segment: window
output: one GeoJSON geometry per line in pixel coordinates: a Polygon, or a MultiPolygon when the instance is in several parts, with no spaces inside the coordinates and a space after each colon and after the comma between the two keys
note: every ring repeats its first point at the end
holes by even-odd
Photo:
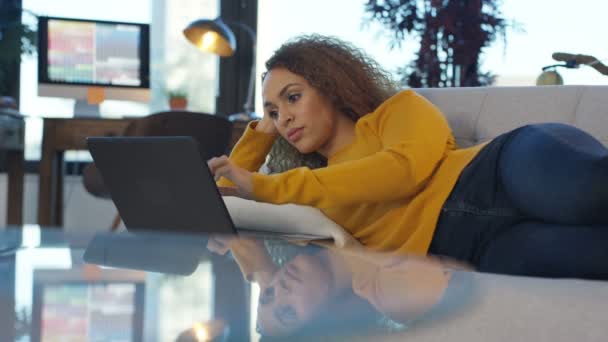
{"type": "MultiPolygon", "coordinates": [[[[487,49],[482,57],[482,70],[487,70],[497,75],[496,86],[533,86],[543,66],[556,63],[551,57],[552,52],[560,51],[593,55],[607,64],[608,54],[604,40],[604,31],[591,24],[604,21],[603,15],[608,9],[608,3],[594,0],[582,0],[577,2],[575,6],[563,6],[549,0],[540,0],[532,2],[505,0],[501,6],[505,19],[517,21],[525,32],[509,29],[506,48],[499,38],[487,49]]],[[[396,72],[397,68],[405,65],[413,59],[418,49],[417,39],[410,39],[398,49],[391,50],[387,47],[390,40],[386,29],[377,24],[363,26],[365,0],[337,0],[333,1],[311,0],[305,3],[293,1],[275,0],[259,1],[258,20],[257,81],[264,70],[264,62],[281,44],[290,38],[307,33],[316,33],[335,36],[348,41],[363,49],[380,63],[388,72],[396,72]]],[[[578,69],[559,69],[566,84],[608,84],[608,78],[589,67],[582,67],[578,69]]],[[[261,97],[257,96],[256,111],[261,114],[261,97]]]]}

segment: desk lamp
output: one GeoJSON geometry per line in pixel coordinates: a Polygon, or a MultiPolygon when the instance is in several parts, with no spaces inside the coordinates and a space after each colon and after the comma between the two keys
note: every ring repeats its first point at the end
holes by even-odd
{"type": "MultiPolygon", "coordinates": [[[[202,19],[196,20],[189,24],[183,31],[184,36],[201,51],[213,53],[223,57],[228,57],[233,55],[237,48],[235,36],[233,32],[225,22],[219,17],[213,20],[207,19],[202,19]]],[[[248,35],[252,42],[252,63],[250,76],[248,86],[247,98],[243,106],[243,112],[230,115],[228,119],[232,121],[239,120],[249,121],[255,117],[253,99],[253,92],[255,81],[256,43],[256,36],[253,30],[248,26],[242,23],[234,22],[230,22],[229,24],[243,29],[248,35]]]]}
{"type": "Polygon", "coordinates": [[[537,79],[537,85],[559,85],[563,84],[563,79],[556,69],[559,67],[573,69],[577,68],[581,65],[586,65],[592,67],[602,74],[608,76],[608,67],[595,57],[587,55],[557,52],[552,55],[554,60],[562,62],[564,64],[555,64],[543,67],[541,75],[537,79]]]}

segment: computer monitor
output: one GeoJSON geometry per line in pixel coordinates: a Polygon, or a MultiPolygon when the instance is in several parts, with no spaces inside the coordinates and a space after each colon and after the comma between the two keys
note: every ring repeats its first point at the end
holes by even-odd
{"type": "Polygon", "coordinates": [[[150,97],[149,70],[150,60],[149,37],[149,24],[52,17],[40,17],[38,23],[38,95],[43,96],[75,98],[77,102],[74,115],[80,115],[78,105],[82,105],[87,112],[96,108],[86,108],[86,105],[97,105],[105,99],[123,100],[141,102],[148,102],[150,97]]]}
{"type": "Polygon", "coordinates": [[[85,340],[90,341],[142,341],[145,287],[144,280],[139,277],[132,276],[130,272],[121,270],[104,270],[102,279],[95,281],[85,281],[75,277],[76,272],[66,271],[65,277],[59,270],[37,270],[34,275],[34,286],[32,316],[32,327],[30,339],[32,342],[85,340]]]}

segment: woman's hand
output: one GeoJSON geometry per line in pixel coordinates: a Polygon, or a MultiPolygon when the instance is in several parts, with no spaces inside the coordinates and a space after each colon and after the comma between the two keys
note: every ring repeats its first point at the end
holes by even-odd
{"type": "Polygon", "coordinates": [[[207,249],[211,252],[221,255],[225,255],[230,249],[230,243],[236,238],[231,236],[223,235],[210,235],[208,241],[207,245],[207,249]]]}
{"type": "Polygon", "coordinates": [[[207,163],[216,181],[223,177],[231,181],[236,186],[231,194],[242,198],[251,199],[253,196],[253,173],[247,170],[239,167],[232,162],[225,154],[224,156],[211,158],[207,163]]]}
{"type": "Polygon", "coordinates": [[[218,189],[221,195],[224,196],[229,196],[238,197],[241,195],[240,194],[237,187],[230,187],[222,186],[218,186],[218,189]]]}
{"type": "Polygon", "coordinates": [[[277,135],[278,133],[274,121],[270,118],[268,114],[264,114],[264,116],[257,124],[255,128],[256,131],[264,133],[269,134],[277,135]]]}

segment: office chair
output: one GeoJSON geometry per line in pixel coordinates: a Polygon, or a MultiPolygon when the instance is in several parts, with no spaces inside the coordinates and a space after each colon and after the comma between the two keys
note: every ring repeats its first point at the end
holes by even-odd
{"type": "MultiPolygon", "coordinates": [[[[232,133],[232,123],[225,118],[209,114],[184,111],[166,111],[133,120],[125,129],[124,136],[192,136],[199,144],[202,158],[207,159],[227,153],[232,133]]],[[[111,199],[111,196],[101,176],[92,162],[83,169],[83,184],[86,190],[95,197],[111,199]]],[[[115,231],[122,221],[118,213],[111,224],[111,230],[115,231]]]]}

